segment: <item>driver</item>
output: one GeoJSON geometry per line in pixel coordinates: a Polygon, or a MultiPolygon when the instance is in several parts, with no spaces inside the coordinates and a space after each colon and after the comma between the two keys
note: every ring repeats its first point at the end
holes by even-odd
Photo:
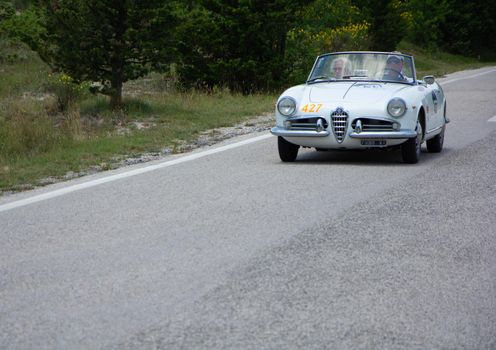
{"type": "Polygon", "coordinates": [[[404,76],[402,71],[403,67],[403,63],[404,59],[403,56],[397,55],[389,55],[387,59],[383,77],[384,80],[403,81],[407,81],[406,77],[404,76]]]}

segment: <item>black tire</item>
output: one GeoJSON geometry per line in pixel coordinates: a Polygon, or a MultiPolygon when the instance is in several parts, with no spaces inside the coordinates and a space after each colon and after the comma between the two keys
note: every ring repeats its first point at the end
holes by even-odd
{"type": "Polygon", "coordinates": [[[428,152],[433,153],[438,153],[442,151],[443,147],[445,130],[445,126],[443,126],[442,131],[437,135],[431,139],[426,141],[426,144],[428,152]]]}
{"type": "Polygon", "coordinates": [[[299,146],[291,143],[287,141],[282,137],[278,135],[278,148],[280,159],[284,162],[293,162],[297,157],[299,146]]]}
{"type": "Polygon", "coordinates": [[[422,136],[422,128],[421,124],[417,121],[417,137],[410,139],[401,145],[402,158],[405,163],[413,164],[418,163],[420,156],[421,150],[422,136]]]}

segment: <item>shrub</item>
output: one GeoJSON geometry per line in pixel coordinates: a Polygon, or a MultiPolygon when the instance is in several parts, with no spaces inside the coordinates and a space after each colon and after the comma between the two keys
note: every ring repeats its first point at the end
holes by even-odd
{"type": "Polygon", "coordinates": [[[15,15],[15,9],[12,3],[7,1],[0,1],[0,33],[4,25],[5,21],[9,19],[15,15]]]}
{"type": "Polygon", "coordinates": [[[48,81],[46,85],[46,90],[51,93],[55,95],[57,99],[58,108],[60,112],[64,112],[74,107],[79,100],[89,91],[89,83],[85,82],[81,83],[77,83],[73,78],[66,74],[63,73],[61,74],[50,75],[48,81]]]}
{"type": "Polygon", "coordinates": [[[305,81],[316,57],[321,54],[336,51],[359,50],[366,50],[370,45],[370,41],[368,33],[369,25],[365,22],[358,24],[352,24],[343,26],[336,28],[330,28],[315,32],[301,28],[290,31],[288,35],[288,50],[287,58],[289,70],[287,76],[289,85],[305,81]]]}
{"type": "Polygon", "coordinates": [[[284,59],[287,32],[298,22],[297,11],[308,2],[304,0],[282,1],[221,1],[207,1],[193,2],[181,11],[181,24],[178,29],[180,61],[178,67],[178,72],[182,85],[187,88],[191,87],[210,90],[216,86],[228,88],[232,91],[247,94],[259,91],[269,91],[279,87],[284,80],[283,74],[285,69],[284,59]]]}

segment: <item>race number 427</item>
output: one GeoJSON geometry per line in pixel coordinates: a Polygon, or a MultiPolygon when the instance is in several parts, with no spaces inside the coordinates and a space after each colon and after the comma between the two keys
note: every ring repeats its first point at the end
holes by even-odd
{"type": "Polygon", "coordinates": [[[302,112],[306,112],[311,113],[318,112],[322,106],[322,104],[306,104],[302,106],[301,110],[302,112]]]}

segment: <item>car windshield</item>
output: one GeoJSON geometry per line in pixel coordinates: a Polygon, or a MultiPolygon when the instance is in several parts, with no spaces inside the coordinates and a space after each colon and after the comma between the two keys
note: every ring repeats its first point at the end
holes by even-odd
{"type": "Polygon", "coordinates": [[[347,53],[327,54],[318,57],[307,81],[308,83],[326,81],[341,81],[341,80],[393,82],[410,84],[415,83],[413,61],[411,57],[398,53],[355,53],[347,53]]]}

